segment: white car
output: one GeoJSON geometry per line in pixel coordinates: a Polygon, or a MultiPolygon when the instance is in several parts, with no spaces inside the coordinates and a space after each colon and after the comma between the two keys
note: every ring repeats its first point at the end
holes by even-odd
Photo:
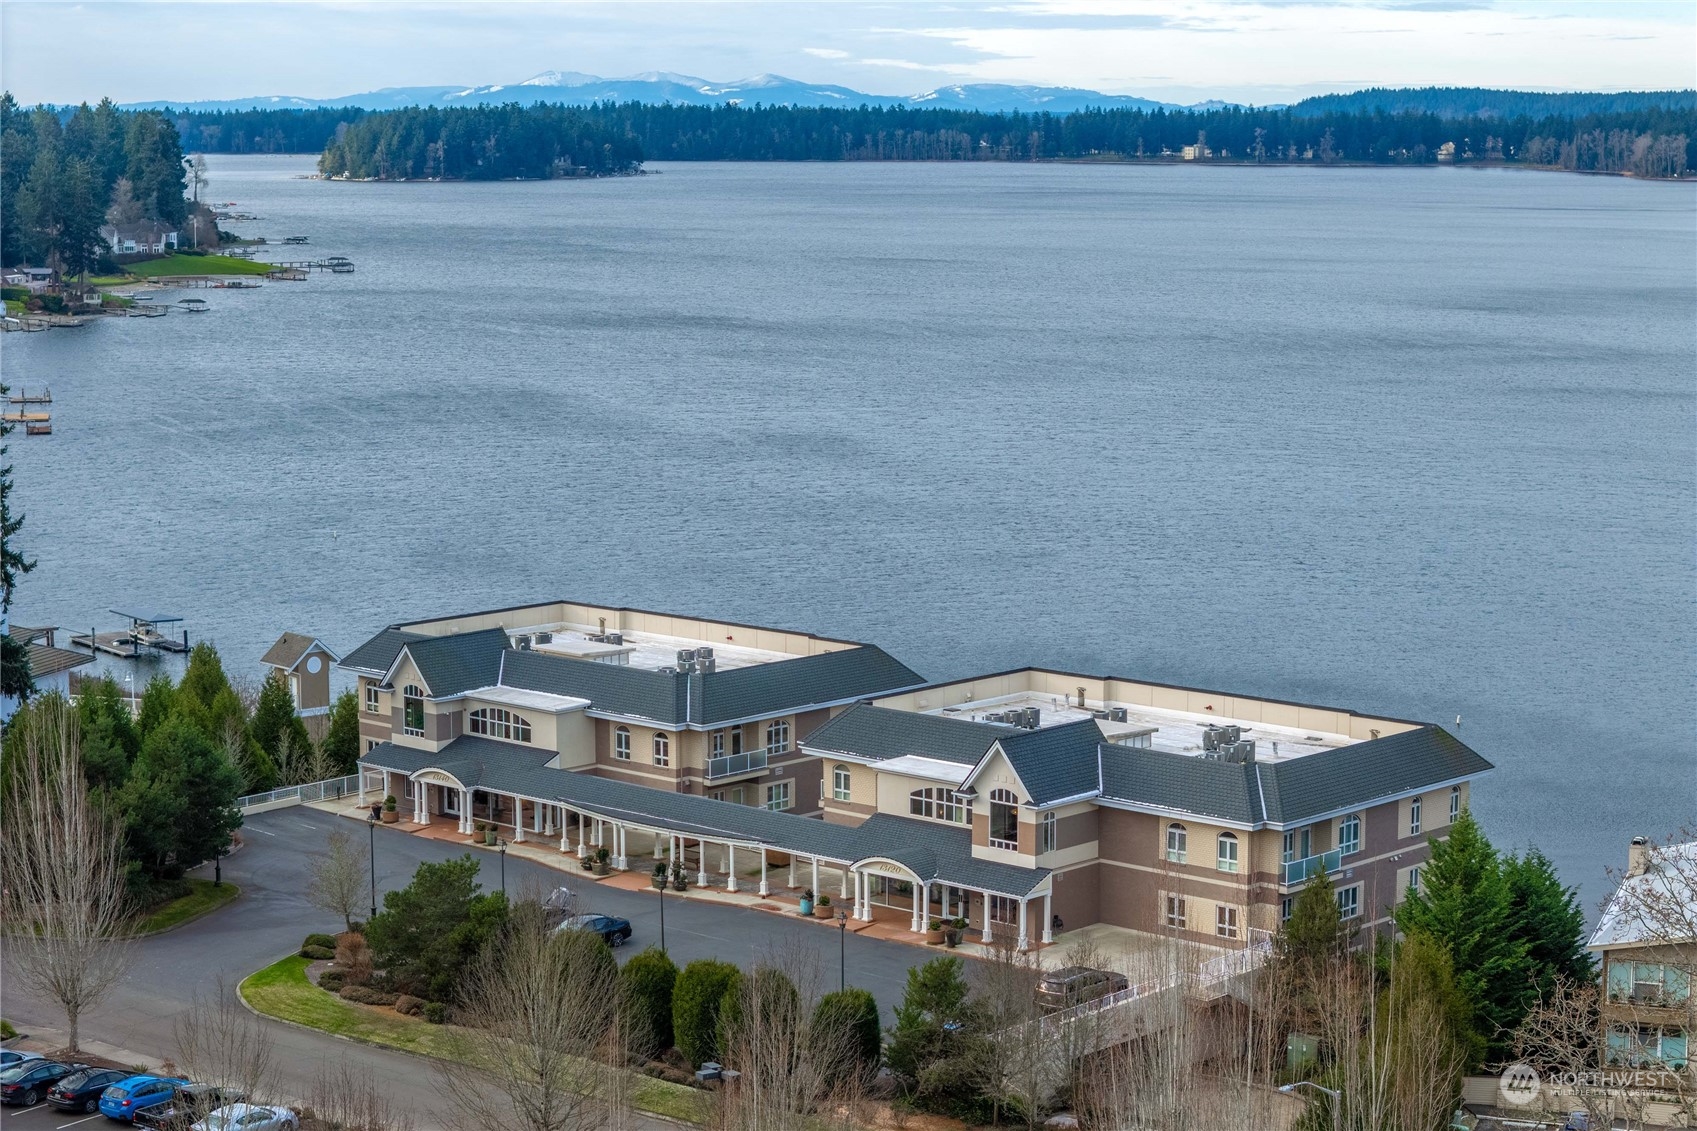
{"type": "Polygon", "coordinates": [[[0,1068],[8,1067],[29,1060],[42,1059],[42,1054],[23,1050],[11,1049],[0,1049],[0,1068]]]}
{"type": "Polygon", "coordinates": [[[298,1131],[299,1120],[295,1113],[282,1107],[241,1103],[228,1105],[214,1111],[202,1121],[193,1125],[192,1131],[298,1131]]]}

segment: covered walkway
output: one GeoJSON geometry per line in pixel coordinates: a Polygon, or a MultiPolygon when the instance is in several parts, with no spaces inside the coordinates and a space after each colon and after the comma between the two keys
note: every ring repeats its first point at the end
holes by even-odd
{"type": "Polygon", "coordinates": [[[403,816],[423,828],[451,822],[454,833],[470,837],[478,823],[494,826],[515,845],[537,844],[581,859],[605,847],[613,869],[648,868],[650,860],[681,861],[697,889],[739,893],[747,882],[762,899],[799,885],[830,898],[858,924],[902,924],[912,933],[922,933],[931,919],[961,917],[982,943],[1005,938],[1023,948],[1052,941],[1049,872],[973,857],[969,830],[956,825],[880,814],[854,827],[692,795],[669,792],[549,766],[554,754],[482,738],[460,737],[436,752],[383,743],[361,758],[360,803],[395,795],[403,816]]]}

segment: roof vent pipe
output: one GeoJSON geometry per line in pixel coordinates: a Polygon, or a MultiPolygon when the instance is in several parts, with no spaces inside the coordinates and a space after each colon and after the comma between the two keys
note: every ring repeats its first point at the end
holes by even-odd
{"type": "Polygon", "coordinates": [[[1649,870],[1651,859],[1651,849],[1649,838],[1642,836],[1634,836],[1629,847],[1627,877],[1633,877],[1643,875],[1649,870]]]}

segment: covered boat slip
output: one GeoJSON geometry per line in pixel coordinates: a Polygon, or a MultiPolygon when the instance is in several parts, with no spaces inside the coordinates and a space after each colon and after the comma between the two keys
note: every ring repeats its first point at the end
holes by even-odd
{"type": "Polygon", "coordinates": [[[970,830],[957,825],[879,814],[854,827],[689,794],[675,793],[548,766],[555,754],[479,737],[461,736],[435,752],[382,742],[361,758],[361,803],[369,790],[407,800],[400,807],[420,826],[451,819],[468,836],[476,821],[512,828],[512,841],[557,840],[559,851],[583,857],[605,846],[616,869],[629,869],[633,857],[647,855],[694,863],[696,886],[739,892],[738,868],[760,867],[759,897],[771,895],[767,866],[773,854],[787,857],[792,877],[799,863],[807,869],[805,886],[826,895],[824,883],[834,879],[855,921],[904,917],[911,931],[923,933],[930,917],[967,917],[986,943],[998,937],[1016,940],[1019,946],[1052,941],[1049,871],[973,857],[970,830]]]}

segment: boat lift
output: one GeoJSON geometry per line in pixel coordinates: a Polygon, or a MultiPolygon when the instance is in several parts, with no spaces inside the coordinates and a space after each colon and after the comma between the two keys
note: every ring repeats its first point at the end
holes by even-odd
{"type": "Polygon", "coordinates": [[[187,629],[182,630],[180,637],[160,632],[160,626],[176,626],[184,620],[181,616],[162,612],[109,609],[111,613],[130,621],[130,629],[116,632],[99,633],[92,630],[87,634],[71,636],[70,645],[126,659],[136,659],[155,651],[186,653],[190,651],[187,629]]]}

